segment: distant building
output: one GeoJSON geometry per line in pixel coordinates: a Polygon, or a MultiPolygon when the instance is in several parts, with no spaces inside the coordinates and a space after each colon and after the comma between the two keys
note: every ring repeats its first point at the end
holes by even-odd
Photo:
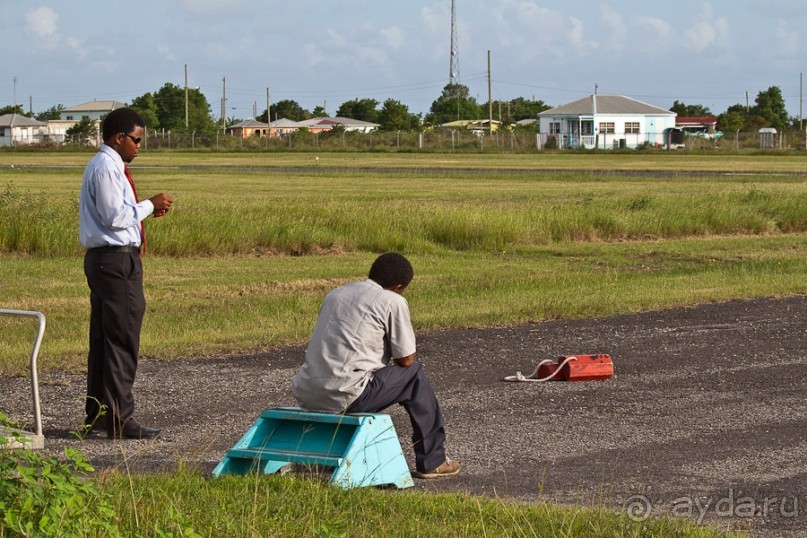
{"type": "Polygon", "coordinates": [[[695,132],[711,134],[716,134],[718,118],[713,116],[701,116],[693,117],[677,116],[675,122],[676,127],[685,132],[695,132]]]}
{"type": "Polygon", "coordinates": [[[0,116],[0,147],[5,147],[26,144],[37,144],[47,139],[48,135],[47,123],[43,122],[24,116],[12,113],[0,116]]]}
{"type": "Polygon", "coordinates": [[[501,126],[501,122],[497,120],[481,119],[479,120],[458,120],[442,124],[440,126],[445,128],[458,129],[466,129],[478,135],[483,135],[491,130],[494,132],[498,131],[501,126]]]}
{"type": "Polygon", "coordinates": [[[270,137],[279,137],[288,135],[297,131],[305,125],[298,122],[293,121],[286,118],[280,118],[270,123],[270,137]]]}
{"type": "Polygon", "coordinates": [[[258,121],[254,119],[248,119],[226,128],[225,133],[234,137],[247,138],[255,136],[267,136],[268,125],[266,123],[258,121]]]}
{"type": "Polygon", "coordinates": [[[644,144],[665,145],[670,132],[675,128],[676,113],[620,95],[594,94],[538,114],[542,144],[552,140],[561,148],[584,148],[589,149],[634,148],[644,144]]]}
{"type": "Polygon", "coordinates": [[[70,107],[65,108],[60,111],[60,119],[68,121],[79,121],[83,119],[88,119],[93,121],[100,122],[110,112],[116,109],[121,108],[126,106],[126,104],[112,100],[107,100],[103,101],[93,101],[70,107]]]}
{"type": "Polygon", "coordinates": [[[359,132],[366,133],[371,132],[378,128],[380,124],[368,122],[342,117],[323,117],[319,118],[314,118],[298,122],[300,126],[308,129],[312,132],[320,132],[330,130],[338,126],[343,128],[347,132],[359,132]]]}

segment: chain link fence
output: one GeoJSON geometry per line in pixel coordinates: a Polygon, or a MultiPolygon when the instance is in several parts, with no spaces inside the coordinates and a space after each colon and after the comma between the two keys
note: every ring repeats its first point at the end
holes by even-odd
{"type": "Polygon", "coordinates": [[[669,133],[613,134],[576,138],[569,135],[559,135],[534,131],[475,132],[464,130],[439,129],[425,132],[400,131],[363,133],[338,130],[315,133],[304,131],[288,133],[278,137],[253,136],[245,138],[217,133],[177,133],[154,131],[147,133],[143,143],[144,150],[208,150],[231,151],[346,151],[467,152],[533,152],[551,150],[601,149],[630,151],[651,149],[684,151],[807,150],[807,133],[798,131],[786,132],[771,136],[754,132],[736,132],[719,136],[696,134],[685,134],[668,146],[669,133]],[[648,140],[658,141],[651,144],[648,140]]]}

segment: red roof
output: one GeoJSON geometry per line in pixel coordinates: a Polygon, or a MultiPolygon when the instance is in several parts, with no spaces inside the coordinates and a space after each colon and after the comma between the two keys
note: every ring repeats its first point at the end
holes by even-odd
{"type": "Polygon", "coordinates": [[[676,119],[676,125],[703,125],[716,124],[719,118],[712,116],[705,116],[687,117],[677,116],[676,119]]]}

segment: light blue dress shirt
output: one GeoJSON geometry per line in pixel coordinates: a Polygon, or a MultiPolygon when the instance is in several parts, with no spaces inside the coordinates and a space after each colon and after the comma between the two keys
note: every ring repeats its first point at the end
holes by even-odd
{"type": "Polygon", "coordinates": [[[140,246],[142,241],[139,223],[154,211],[153,203],[148,200],[137,202],[131,186],[125,175],[123,161],[118,153],[110,147],[104,144],[88,164],[84,173],[79,203],[79,240],[86,249],[109,246],[140,246]]]}

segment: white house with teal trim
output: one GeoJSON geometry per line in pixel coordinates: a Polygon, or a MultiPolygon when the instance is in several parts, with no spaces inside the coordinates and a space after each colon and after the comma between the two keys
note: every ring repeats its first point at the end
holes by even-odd
{"type": "Polygon", "coordinates": [[[594,94],[540,113],[538,115],[542,146],[554,141],[560,149],[572,148],[599,149],[634,148],[647,144],[658,146],[665,146],[671,130],[675,129],[676,113],[639,101],[619,95],[594,94]]]}

